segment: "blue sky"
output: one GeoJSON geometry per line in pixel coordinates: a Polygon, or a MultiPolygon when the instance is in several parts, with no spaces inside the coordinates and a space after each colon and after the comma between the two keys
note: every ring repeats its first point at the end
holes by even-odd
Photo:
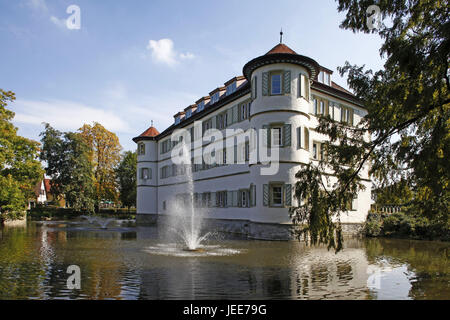
{"type": "Polygon", "coordinates": [[[346,61],[378,70],[383,64],[378,52],[381,42],[377,35],[357,34],[338,28],[345,15],[337,13],[337,4],[333,1],[280,0],[276,1],[211,1],[201,1],[39,0],[0,0],[0,88],[15,91],[17,99],[10,107],[16,114],[14,121],[21,135],[38,140],[44,121],[61,130],[76,130],[84,123],[98,122],[118,135],[124,150],[135,150],[135,144],[130,140],[149,127],[152,119],[160,132],[173,122],[173,115],[233,77],[241,74],[243,65],[253,58],[265,53],[279,42],[279,31],[282,26],[284,33],[283,42],[298,53],[311,57],[324,66],[334,71],[333,80],[346,88],[346,80],[339,77],[335,69],[346,61]],[[73,3],[81,8],[81,29],[69,30],[64,22],[70,15],[65,10],[73,3]]]}

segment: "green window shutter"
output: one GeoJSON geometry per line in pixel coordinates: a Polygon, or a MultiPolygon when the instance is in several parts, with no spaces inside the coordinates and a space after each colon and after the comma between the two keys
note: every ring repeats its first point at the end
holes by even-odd
{"type": "Polygon", "coordinates": [[[227,111],[227,123],[226,125],[228,126],[232,124],[233,124],[233,108],[229,108],[227,111]]]}
{"type": "Polygon", "coordinates": [[[268,206],[269,204],[269,186],[268,184],[264,184],[263,187],[263,206],[268,206]]]}
{"type": "Polygon", "coordinates": [[[242,207],[242,194],[240,194],[244,191],[238,191],[237,198],[237,205],[238,207],[242,207]]]}
{"type": "Polygon", "coordinates": [[[285,202],[285,206],[291,206],[292,204],[292,185],[290,184],[285,184],[284,186],[285,202]]]}
{"type": "Polygon", "coordinates": [[[219,120],[219,116],[215,116],[215,122],[214,120],[215,124],[215,128],[220,128],[219,120]]]}
{"type": "Polygon", "coordinates": [[[256,206],[256,185],[251,185],[250,190],[250,206],[252,207],[256,206]]]}
{"type": "Polygon", "coordinates": [[[298,127],[297,130],[297,149],[300,149],[302,146],[302,127],[298,127]]]}
{"type": "Polygon", "coordinates": [[[304,138],[305,139],[304,143],[304,147],[308,152],[309,150],[309,132],[308,128],[305,127],[304,130],[305,131],[304,138]]]}
{"type": "Polygon", "coordinates": [[[262,77],[262,94],[263,96],[267,96],[269,93],[269,73],[267,72],[263,72],[262,77]]]}
{"type": "Polygon", "coordinates": [[[232,123],[236,123],[238,122],[239,110],[238,105],[234,105],[232,109],[232,117],[233,115],[232,123]]]}
{"type": "Polygon", "coordinates": [[[211,192],[211,196],[210,201],[212,207],[218,206],[216,204],[216,192],[211,192]]]}
{"type": "Polygon", "coordinates": [[[283,83],[284,93],[287,94],[291,93],[291,71],[286,71],[284,72],[284,76],[283,83]]]}
{"type": "Polygon", "coordinates": [[[267,125],[263,125],[262,127],[262,131],[261,138],[263,142],[264,147],[265,146],[268,146],[268,142],[269,140],[268,135],[269,137],[268,133],[269,127],[267,125]]]}
{"type": "Polygon", "coordinates": [[[233,207],[237,207],[238,205],[238,198],[239,192],[237,191],[232,191],[233,198],[232,205],[233,207]]]}
{"type": "Polygon", "coordinates": [[[263,140],[264,146],[270,148],[271,144],[271,134],[270,130],[271,130],[269,125],[263,125],[262,128],[263,129],[262,133],[262,137],[261,137],[263,140]]]}
{"type": "Polygon", "coordinates": [[[227,191],[227,207],[232,207],[233,201],[233,195],[232,191],[227,191]]]}
{"type": "Polygon", "coordinates": [[[253,77],[251,81],[251,98],[252,100],[255,99],[254,93],[255,81],[255,77],[253,77]]]}
{"type": "Polygon", "coordinates": [[[237,155],[238,149],[237,151],[237,146],[235,143],[234,148],[234,164],[237,164],[237,158],[238,160],[237,155]]]}
{"type": "Polygon", "coordinates": [[[291,146],[291,124],[284,124],[283,129],[283,133],[284,137],[283,146],[291,146]]]}
{"type": "Polygon", "coordinates": [[[298,77],[298,97],[302,97],[303,95],[303,78],[301,72],[298,77]]]}

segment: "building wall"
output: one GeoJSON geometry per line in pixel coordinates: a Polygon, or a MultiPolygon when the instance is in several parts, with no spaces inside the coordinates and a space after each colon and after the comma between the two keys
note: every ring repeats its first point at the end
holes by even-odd
{"type": "MultiPolygon", "coordinates": [[[[299,96],[299,74],[307,75],[306,69],[292,64],[280,63],[261,67],[253,72],[252,76],[257,78],[257,97],[252,101],[250,118],[227,127],[231,129],[240,128],[244,131],[250,128],[259,130],[270,124],[279,123],[291,125],[291,145],[280,148],[280,160],[278,173],[274,175],[261,175],[261,169],[266,166],[258,162],[254,164],[236,164],[217,167],[193,173],[195,192],[202,193],[230,190],[247,189],[252,184],[256,186],[256,199],[255,206],[244,208],[235,207],[221,208],[214,207],[201,209],[208,218],[219,219],[242,220],[260,223],[291,224],[287,207],[275,208],[263,205],[263,185],[273,182],[281,182],[292,187],[292,203],[295,204],[294,192],[293,188],[296,182],[295,175],[302,165],[316,160],[312,160],[311,153],[313,141],[323,141],[328,138],[317,133],[314,129],[318,125],[318,121],[313,112],[312,95],[354,107],[355,113],[353,122],[357,123],[366,111],[361,108],[341,99],[310,90],[310,99],[299,96]],[[262,96],[262,78],[264,72],[269,72],[274,70],[289,70],[291,74],[290,93],[277,96],[262,96]],[[305,141],[304,128],[309,129],[309,142],[305,141]],[[298,142],[297,128],[301,128],[301,143],[298,142]],[[309,151],[305,148],[309,144],[309,151]]],[[[145,155],[138,155],[138,169],[137,214],[154,214],[165,215],[169,213],[176,194],[185,193],[188,187],[185,176],[177,176],[161,179],[160,170],[163,166],[171,165],[171,151],[161,155],[159,146],[166,138],[157,141],[143,141],[146,151],[145,155]],[[140,178],[140,169],[145,167],[152,170],[151,179],[144,181],[140,178]]],[[[365,191],[360,192],[354,202],[354,210],[346,212],[341,215],[341,221],[345,223],[362,223],[365,219],[370,206],[370,197],[371,183],[367,175],[367,168],[363,168],[363,175],[367,178],[365,191]]],[[[204,120],[221,113],[225,110],[250,98],[250,93],[205,116],[204,120]]],[[[331,109],[336,120],[340,120],[340,108],[336,106],[331,109]]],[[[209,142],[204,141],[203,146],[207,146],[209,142]]]]}

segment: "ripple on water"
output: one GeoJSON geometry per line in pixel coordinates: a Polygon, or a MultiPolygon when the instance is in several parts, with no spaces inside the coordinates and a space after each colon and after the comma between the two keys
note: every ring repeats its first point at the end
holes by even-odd
{"type": "Polygon", "coordinates": [[[154,255],[160,255],[180,257],[197,257],[220,256],[227,256],[239,254],[246,250],[239,249],[225,248],[218,245],[202,245],[198,247],[199,251],[186,251],[184,247],[177,244],[158,244],[154,246],[145,247],[144,251],[154,255]]]}

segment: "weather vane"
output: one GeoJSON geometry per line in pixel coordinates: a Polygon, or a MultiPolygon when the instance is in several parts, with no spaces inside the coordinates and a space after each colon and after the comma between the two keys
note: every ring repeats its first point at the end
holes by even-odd
{"type": "Polygon", "coordinates": [[[151,125],[153,128],[153,120],[151,120],[151,125]]]}
{"type": "Polygon", "coordinates": [[[281,27],[280,36],[280,45],[282,42],[283,32],[281,27]]]}

